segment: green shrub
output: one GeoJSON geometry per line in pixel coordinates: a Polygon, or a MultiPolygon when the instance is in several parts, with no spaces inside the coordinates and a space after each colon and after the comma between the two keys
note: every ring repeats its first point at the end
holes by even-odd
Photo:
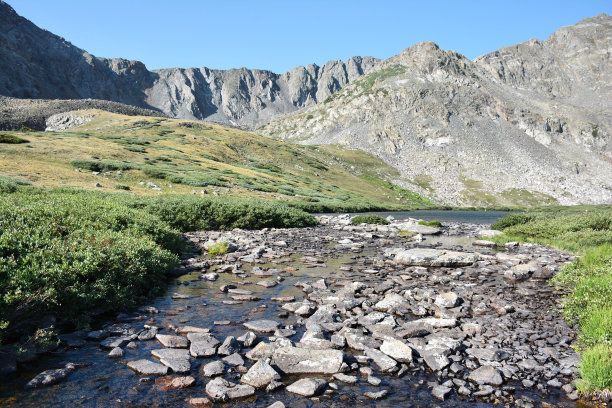
{"type": "Polygon", "coordinates": [[[153,167],[146,167],[143,169],[143,173],[148,176],[153,178],[160,179],[166,179],[169,175],[167,172],[153,167]]]}
{"type": "Polygon", "coordinates": [[[101,172],[122,170],[123,171],[130,170],[139,168],[138,166],[132,163],[114,162],[110,161],[86,160],[74,160],[70,162],[70,166],[84,170],[101,172]]]}
{"type": "Polygon", "coordinates": [[[213,258],[217,256],[228,254],[227,253],[229,245],[227,241],[220,241],[222,242],[218,242],[215,244],[210,246],[208,250],[209,255],[212,259],[213,258]]]}
{"type": "Polygon", "coordinates": [[[29,141],[25,139],[9,134],[0,134],[0,143],[11,144],[16,144],[29,143],[29,141]]]}
{"type": "Polygon", "coordinates": [[[356,216],[351,219],[351,224],[355,225],[364,224],[362,223],[369,224],[380,224],[385,225],[390,224],[388,220],[378,215],[370,214],[360,215],[356,216]]]}
{"type": "Polygon", "coordinates": [[[576,383],[577,389],[582,393],[587,393],[600,390],[612,390],[612,346],[604,344],[600,344],[592,348],[583,352],[579,370],[582,380],[576,383]]]}
{"type": "Polygon", "coordinates": [[[121,190],[126,190],[126,191],[130,190],[130,187],[126,185],[116,184],[115,186],[114,184],[114,189],[121,190]]]}
{"type": "Polygon", "coordinates": [[[440,221],[436,220],[426,221],[422,220],[418,222],[419,225],[435,227],[442,227],[442,223],[440,221]]]}

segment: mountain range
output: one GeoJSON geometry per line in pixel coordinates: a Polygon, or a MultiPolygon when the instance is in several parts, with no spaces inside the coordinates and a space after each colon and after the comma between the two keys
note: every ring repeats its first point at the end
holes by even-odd
{"type": "Polygon", "coordinates": [[[556,31],[546,40],[534,40],[501,49],[472,60],[429,42],[419,43],[386,60],[364,57],[298,67],[283,74],[247,69],[217,70],[206,68],[175,68],[149,71],[142,62],[96,57],[21,17],[5,2],[0,1],[0,95],[17,98],[52,99],[101,99],[156,110],[171,117],[204,120],[239,126],[269,136],[306,144],[334,144],[371,153],[400,170],[395,182],[444,203],[459,205],[486,205],[531,202],[568,204],[612,202],[612,17],[602,14],[556,31]]]}

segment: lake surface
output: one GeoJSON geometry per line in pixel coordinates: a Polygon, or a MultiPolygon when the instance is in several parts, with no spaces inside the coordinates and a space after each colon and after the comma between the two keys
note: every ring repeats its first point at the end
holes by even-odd
{"type": "MultiPolygon", "coordinates": [[[[398,220],[413,218],[427,220],[438,220],[442,222],[457,222],[477,224],[492,224],[500,218],[501,218],[511,213],[510,212],[504,211],[453,211],[431,210],[420,210],[416,211],[396,212],[367,212],[367,214],[375,214],[384,217],[391,216],[398,220]]],[[[350,215],[358,215],[364,213],[353,213],[350,215]]]]}

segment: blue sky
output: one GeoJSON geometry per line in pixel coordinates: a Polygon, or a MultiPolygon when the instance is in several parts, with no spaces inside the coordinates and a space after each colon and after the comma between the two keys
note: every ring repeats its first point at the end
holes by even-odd
{"type": "Polygon", "coordinates": [[[222,69],[243,67],[265,69],[281,73],[294,67],[314,62],[320,65],[331,59],[346,59],[355,55],[369,55],[381,58],[387,58],[420,41],[435,41],[442,48],[455,50],[470,58],[533,38],[545,39],[559,27],[573,24],[584,18],[604,12],[612,15],[612,1],[595,0],[519,1],[503,2],[494,0],[434,1],[366,1],[358,0],[344,1],[238,0],[234,1],[158,0],[7,0],[9,4],[22,16],[97,56],[141,60],[150,69],[177,67],[205,67],[222,69]]]}

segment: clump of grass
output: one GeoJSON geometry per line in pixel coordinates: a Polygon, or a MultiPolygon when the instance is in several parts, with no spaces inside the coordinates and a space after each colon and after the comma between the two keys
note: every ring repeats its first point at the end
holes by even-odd
{"type": "Polygon", "coordinates": [[[583,352],[579,370],[582,380],[576,383],[577,388],[581,393],[586,394],[597,391],[612,390],[612,346],[604,344],[599,344],[596,346],[583,352]]]}
{"type": "Polygon", "coordinates": [[[11,144],[18,144],[29,143],[29,141],[20,137],[10,134],[1,134],[0,132],[0,143],[11,144]]]}
{"type": "Polygon", "coordinates": [[[130,187],[126,185],[116,184],[115,186],[114,184],[114,189],[121,190],[129,191],[130,189],[130,187]]]}
{"type": "Polygon", "coordinates": [[[229,245],[227,241],[222,241],[214,244],[209,247],[208,252],[210,257],[213,258],[217,256],[219,256],[227,254],[228,249],[229,245]]]}
{"type": "Polygon", "coordinates": [[[417,234],[411,231],[405,230],[399,230],[398,232],[398,236],[407,237],[414,237],[412,236],[418,235],[417,234]]]}
{"type": "Polygon", "coordinates": [[[70,162],[70,166],[84,170],[101,172],[123,170],[121,171],[136,169],[140,166],[132,163],[115,162],[111,161],[85,160],[74,160],[70,162]]]}
{"type": "Polygon", "coordinates": [[[367,224],[371,224],[388,225],[389,221],[383,217],[378,215],[372,214],[365,214],[356,216],[351,219],[351,224],[356,225],[363,224],[363,223],[367,224]]]}
{"type": "Polygon", "coordinates": [[[433,220],[429,221],[420,220],[418,223],[419,225],[435,227],[442,227],[442,223],[441,222],[437,220],[433,220]]]}

